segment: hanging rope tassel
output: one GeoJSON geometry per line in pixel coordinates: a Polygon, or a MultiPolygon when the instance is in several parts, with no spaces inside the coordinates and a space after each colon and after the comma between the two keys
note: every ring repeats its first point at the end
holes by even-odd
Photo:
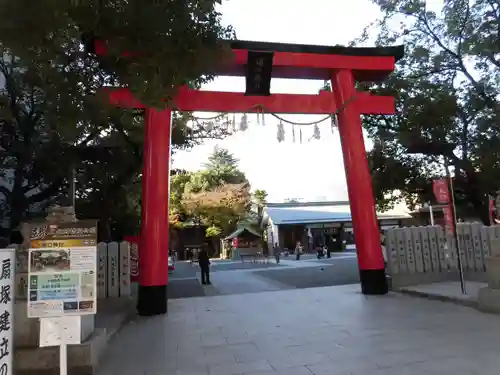
{"type": "Polygon", "coordinates": [[[232,127],[233,133],[237,132],[236,122],[236,118],[235,114],[233,114],[232,127]]]}
{"type": "Polygon", "coordinates": [[[299,134],[300,144],[302,144],[303,140],[302,129],[299,129],[299,134]]]}
{"type": "Polygon", "coordinates": [[[258,111],[256,115],[257,120],[256,120],[258,125],[260,125],[260,114],[258,111]]]}
{"type": "Polygon", "coordinates": [[[282,121],[277,126],[277,139],[280,143],[284,141],[285,139],[285,132],[282,121]]]}
{"type": "Polygon", "coordinates": [[[292,125],[292,138],[294,144],[296,141],[295,126],[296,125],[292,125]]]}
{"type": "Polygon", "coordinates": [[[320,130],[317,124],[315,125],[314,126],[313,138],[315,139],[318,140],[321,138],[320,131],[320,130]]]}
{"type": "Polygon", "coordinates": [[[244,114],[241,119],[240,121],[239,130],[242,131],[246,131],[248,128],[248,118],[246,114],[244,114]]]}

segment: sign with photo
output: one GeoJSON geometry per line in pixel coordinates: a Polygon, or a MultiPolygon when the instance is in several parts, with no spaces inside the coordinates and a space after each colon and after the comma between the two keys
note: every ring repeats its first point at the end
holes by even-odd
{"type": "Polygon", "coordinates": [[[31,231],[30,240],[28,279],[28,318],[38,318],[95,314],[97,297],[97,226],[95,221],[80,221],[76,222],[55,224],[50,223],[34,226],[31,231]]]}

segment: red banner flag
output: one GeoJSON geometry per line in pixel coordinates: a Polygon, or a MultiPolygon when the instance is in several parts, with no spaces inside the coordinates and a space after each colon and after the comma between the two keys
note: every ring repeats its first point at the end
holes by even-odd
{"type": "Polygon", "coordinates": [[[448,180],[446,179],[439,179],[433,181],[433,192],[435,196],[436,200],[438,204],[446,204],[450,203],[450,197],[448,184],[448,180]]]}
{"type": "Polygon", "coordinates": [[[454,228],[455,224],[452,206],[452,203],[450,197],[450,193],[448,179],[444,178],[443,179],[433,180],[433,192],[435,196],[437,203],[447,205],[443,209],[445,228],[450,233],[454,233],[454,228]]]}

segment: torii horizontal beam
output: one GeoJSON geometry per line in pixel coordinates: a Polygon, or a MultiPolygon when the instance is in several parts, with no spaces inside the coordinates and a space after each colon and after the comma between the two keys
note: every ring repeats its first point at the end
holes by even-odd
{"type": "MultiPolygon", "coordinates": [[[[330,80],[332,70],[346,69],[351,71],[357,81],[377,81],[385,79],[395,68],[395,64],[404,54],[404,46],[384,47],[350,47],[336,46],[332,47],[324,46],[305,45],[243,41],[229,41],[233,54],[212,73],[219,76],[245,76],[245,71],[248,60],[248,51],[256,51],[273,52],[273,63],[272,78],[280,78],[330,80]]],[[[95,39],[93,43],[93,50],[99,56],[107,56],[108,46],[105,40],[95,39]]],[[[132,52],[124,52],[123,57],[130,56],[132,52]]]]}
{"type": "MultiPolygon", "coordinates": [[[[322,91],[318,95],[302,94],[273,94],[269,96],[246,96],[242,93],[195,90],[182,88],[169,106],[175,110],[192,112],[197,111],[203,112],[248,113],[256,112],[290,114],[333,114],[338,110],[332,92],[322,91]]],[[[376,96],[366,92],[358,92],[350,105],[354,105],[361,114],[374,114],[389,115],[395,112],[394,98],[385,96],[376,96]]],[[[135,98],[131,91],[125,88],[108,89],[111,103],[117,106],[127,108],[147,108],[135,98]]]]}

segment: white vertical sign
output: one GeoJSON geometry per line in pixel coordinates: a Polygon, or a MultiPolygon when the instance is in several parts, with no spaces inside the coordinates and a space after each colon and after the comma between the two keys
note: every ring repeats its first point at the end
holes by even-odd
{"type": "Polygon", "coordinates": [[[112,298],[119,297],[119,287],[120,289],[119,280],[119,247],[118,243],[114,242],[108,243],[107,252],[107,297],[112,298]]]}
{"type": "Polygon", "coordinates": [[[14,290],[15,266],[15,249],[0,249],[0,375],[9,375],[13,374],[13,308],[14,303],[13,299],[15,295],[14,290]]]}
{"type": "Polygon", "coordinates": [[[131,284],[130,286],[131,281],[130,272],[130,244],[127,242],[121,242],[119,245],[119,250],[120,262],[119,260],[120,276],[119,275],[120,284],[119,293],[120,297],[129,297],[131,294],[131,284]]]}

